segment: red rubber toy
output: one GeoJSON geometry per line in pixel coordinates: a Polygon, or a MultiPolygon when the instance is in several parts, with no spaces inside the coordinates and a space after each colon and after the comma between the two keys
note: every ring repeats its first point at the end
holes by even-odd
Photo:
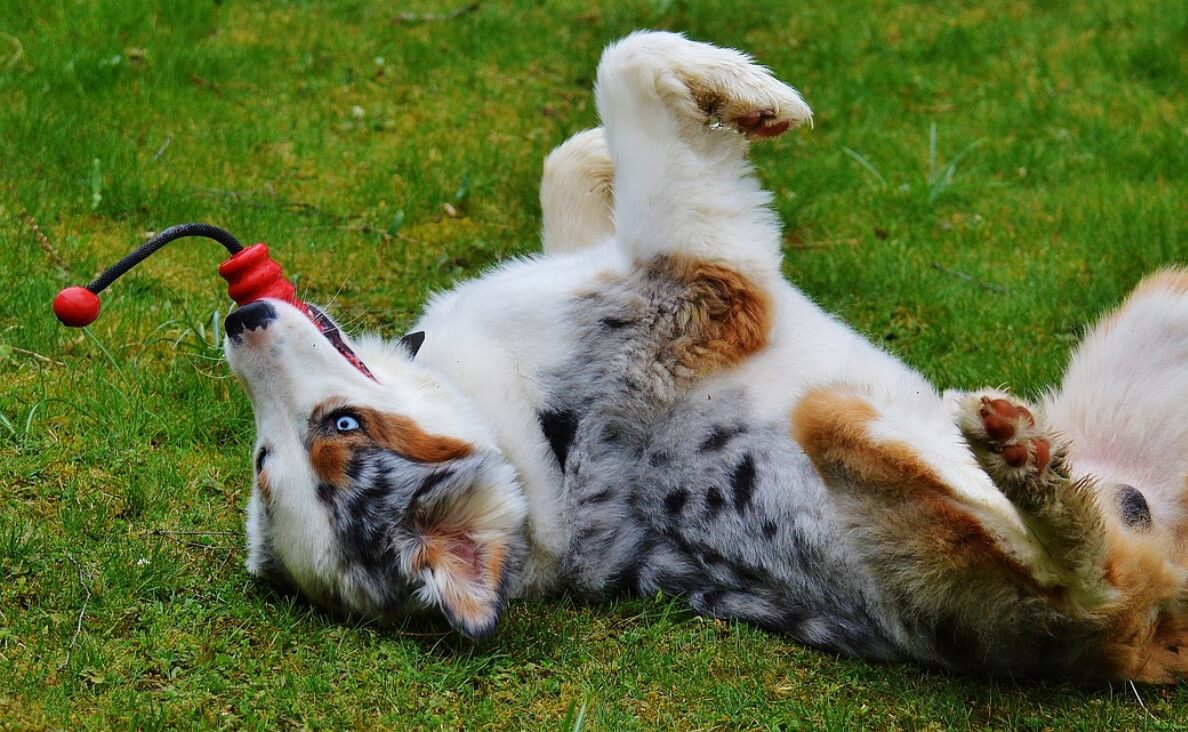
{"type": "Polygon", "coordinates": [[[296,298],[294,286],[285,278],[279,265],[270,259],[267,246],[261,243],[245,248],[228,232],[205,223],[191,223],[171,227],[158,234],[101,274],[85,287],[73,286],[65,288],[53,300],[53,310],[60,321],[70,327],[84,327],[95,321],[100,311],[100,301],[98,295],[117,279],[165,245],[179,238],[196,237],[212,239],[223,245],[231,256],[220,265],[219,272],[228,283],[229,295],[239,306],[266,297],[287,301],[305,310],[304,305],[296,298]]]}
{"type": "Polygon", "coordinates": [[[358,370],[374,381],[374,375],[344,342],[336,324],[315,307],[307,305],[297,298],[294,285],[286,279],[280,266],[269,257],[268,247],[261,242],[245,248],[229,232],[205,223],[189,223],[171,227],[157,234],[97,277],[85,287],[73,286],[62,290],[53,300],[53,309],[60,322],[71,327],[84,327],[95,321],[100,311],[99,294],[117,279],[167,244],[180,238],[195,237],[211,239],[222,244],[230,256],[218,268],[219,274],[226,280],[230,297],[240,306],[266,297],[286,302],[300,310],[358,370]]]}
{"type": "Polygon", "coordinates": [[[53,302],[53,310],[59,320],[64,324],[70,327],[84,327],[95,321],[100,311],[100,301],[97,295],[84,287],[80,286],[72,286],[64,289],[56,296],[53,302]]]}
{"type": "Polygon", "coordinates": [[[284,277],[281,267],[269,257],[268,247],[262,243],[256,243],[236,253],[219,265],[218,272],[228,283],[229,296],[240,306],[267,297],[297,304],[294,286],[284,277]]]}

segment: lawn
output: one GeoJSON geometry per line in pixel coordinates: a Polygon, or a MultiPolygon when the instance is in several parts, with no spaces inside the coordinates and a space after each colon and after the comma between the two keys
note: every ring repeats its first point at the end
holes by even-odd
{"type": "Polygon", "coordinates": [[[813,297],[946,387],[1001,383],[1031,394],[1056,381],[1081,329],[1155,267],[1188,260],[1188,5],[1182,2],[985,3],[647,1],[619,3],[454,1],[440,3],[0,0],[0,683],[0,728],[318,727],[1100,729],[1174,729],[1188,723],[1188,688],[1089,688],[976,678],[834,658],[753,629],[700,619],[662,597],[589,608],[565,599],[512,605],[495,638],[474,646],[430,628],[385,629],[345,624],[252,582],[242,567],[242,519],[251,479],[252,420],[249,405],[220,358],[219,328],[229,304],[214,271],[222,249],[198,240],[175,244],[108,291],[101,320],[83,332],[59,327],[47,305],[61,286],[85,282],[155,230],[200,219],[270,245],[308,300],[325,303],[352,328],[400,335],[428,294],[538,245],[537,180],[543,155],[570,134],[596,123],[590,88],[602,45],[637,27],[669,28],[750,51],[801,90],[815,110],[815,129],[799,131],[755,152],[786,228],[786,273],[813,297]]]}

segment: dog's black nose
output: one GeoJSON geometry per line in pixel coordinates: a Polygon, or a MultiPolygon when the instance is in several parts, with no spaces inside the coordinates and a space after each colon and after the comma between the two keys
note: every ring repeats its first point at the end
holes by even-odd
{"type": "Polygon", "coordinates": [[[238,339],[244,331],[267,327],[270,322],[276,319],[277,315],[275,308],[266,301],[256,301],[240,307],[230,313],[226,318],[224,324],[226,334],[234,339],[238,339]]]}

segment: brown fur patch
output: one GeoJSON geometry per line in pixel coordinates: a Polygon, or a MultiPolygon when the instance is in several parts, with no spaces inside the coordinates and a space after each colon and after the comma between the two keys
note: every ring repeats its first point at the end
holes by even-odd
{"type": "Polygon", "coordinates": [[[792,423],[792,436],[805,450],[820,470],[841,471],[855,480],[873,487],[892,488],[898,492],[907,491],[920,479],[940,487],[947,495],[948,490],[928,466],[921,462],[906,444],[898,443],[876,444],[869,439],[868,425],[879,417],[879,413],[865,397],[844,388],[814,389],[802,397],[794,409],[792,423]]]}
{"type": "Polygon", "coordinates": [[[490,582],[493,583],[493,588],[498,585],[503,575],[508,553],[507,546],[501,543],[492,542],[484,548],[485,570],[490,582]]]}
{"type": "Polygon", "coordinates": [[[346,407],[346,399],[334,397],[325,401],[314,410],[310,419],[311,430],[307,445],[311,465],[321,481],[330,485],[341,487],[346,484],[348,466],[356,451],[373,446],[377,446],[393,451],[410,460],[434,463],[468,456],[475,451],[472,445],[456,438],[428,433],[410,418],[364,407],[351,409],[358,416],[362,430],[343,434],[336,431],[324,422],[335,412],[346,407]]]}
{"type": "Polygon", "coordinates": [[[265,503],[270,503],[272,499],[271,487],[268,478],[267,470],[264,470],[256,475],[256,484],[261,496],[265,503]]]}
{"type": "Polygon", "coordinates": [[[418,570],[427,568],[443,578],[437,582],[445,608],[457,618],[471,624],[479,624],[483,618],[482,606],[472,592],[467,592],[481,579],[482,573],[475,563],[464,558],[463,552],[473,552],[477,561],[479,551],[472,540],[462,531],[431,528],[424,531],[419,549],[413,560],[413,567],[418,570]]]}
{"type": "Polygon", "coordinates": [[[481,574],[479,567],[463,556],[467,553],[473,551],[474,561],[478,560],[478,548],[465,529],[431,527],[421,530],[422,542],[413,561],[414,568],[419,569],[429,568],[446,573],[456,580],[474,582],[481,574]]]}
{"type": "Polygon", "coordinates": [[[453,437],[432,434],[425,431],[413,420],[408,417],[386,413],[367,408],[361,408],[356,411],[363,421],[367,434],[378,444],[398,453],[404,457],[419,462],[439,462],[468,456],[474,452],[474,448],[471,444],[453,437]]]}
{"type": "Polygon", "coordinates": [[[355,437],[329,434],[316,436],[309,442],[309,454],[312,467],[322,482],[339,487],[344,486],[346,481],[346,469],[355,449],[366,442],[355,437]]]}
{"type": "Polygon", "coordinates": [[[685,307],[677,316],[683,331],[673,343],[678,362],[684,367],[700,374],[731,367],[765,347],[771,328],[771,303],[768,295],[743,274],[732,268],[700,260],[670,256],[657,258],[649,267],[685,285],[685,307]]]}
{"type": "Polygon", "coordinates": [[[875,510],[888,513],[880,518],[895,525],[906,552],[921,564],[915,571],[933,573],[959,583],[963,573],[990,570],[1019,582],[1050,601],[1060,603],[1065,595],[1061,589],[1041,586],[1023,564],[1005,552],[977,518],[961,507],[949,486],[904,442],[875,443],[869,436],[868,425],[880,415],[864,396],[843,387],[812,390],[794,408],[791,434],[830,483],[832,478],[884,494],[870,497],[883,501],[875,510]]]}
{"type": "Polygon", "coordinates": [[[455,619],[472,628],[483,627],[494,610],[498,599],[497,595],[508,553],[507,548],[503,543],[495,541],[480,544],[470,536],[466,529],[461,527],[434,526],[422,529],[422,542],[413,560],[413,567],[418,570],[428,568],[445,579],[438,583],[444,607],[455,619]]]}

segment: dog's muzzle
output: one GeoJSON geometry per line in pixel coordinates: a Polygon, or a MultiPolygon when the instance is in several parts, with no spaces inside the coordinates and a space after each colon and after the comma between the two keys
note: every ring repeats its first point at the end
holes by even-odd
{"type": "MultiPolygon", "coordinates": [[[[267,328],[269,324],[278,317],[275,307],[266,301],[260,300],[243,305],[230,313],[224,321],[225,334],[237,345],[241,344],[244,332],[267,328]]],[[[369,379],[377,381],[369,369],[346,343],[337,325],[318,308],[310,304],[294,300],[291,304],[302,312],[345,360],[369,379]]]]}

